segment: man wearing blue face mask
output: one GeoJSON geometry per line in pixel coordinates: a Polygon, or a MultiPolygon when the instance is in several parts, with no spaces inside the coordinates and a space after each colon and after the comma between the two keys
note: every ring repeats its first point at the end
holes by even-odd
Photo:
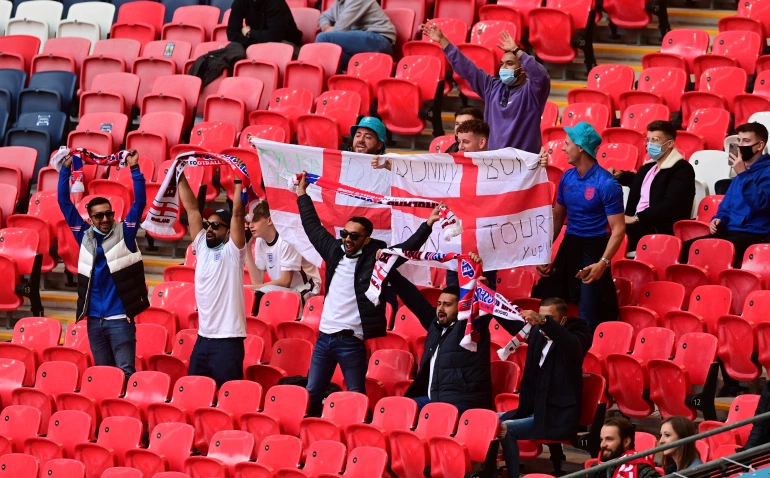
{"type": "Polygon", "coordinates": [[[695,191],[695,174],[693,168],[675,147],[676,128],[669,121],[654,121],[647,126],[646,150],[650,158],[636,173],[629,171],[618,171],[613,168],[608,169],[622,185],[630,188],[625,214],[626,232],[628,239],[628,251],[635,251],[638,241],[644,236],[650,234],[662,234],[673,235],[673,223],[690,218],[695,191]]]}
{"type": "Polygon", "coordinates": [[[481,98],[485,104],[484,117],[490,128],[489,150],[511,147],[538,154],[543,146],[539,127],[534,129],[531,125],[539,125],[550,91],[550,78],[545,68],[518,46],[507,31],[503,31],[498,47],[505,52],[501,58],[499,78],[492,76],[478,67],[457,49],[443,34],[440,28],[431,21],[421,26],[422,34],[431,40],[440,44],[454,72],[467,81],[469,85],[481,98]]]}

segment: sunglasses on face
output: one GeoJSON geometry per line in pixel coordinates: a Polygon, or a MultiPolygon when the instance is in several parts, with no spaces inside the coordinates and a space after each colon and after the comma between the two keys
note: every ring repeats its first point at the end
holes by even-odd
{"type": "Polygon", "coordinates": [[[105,217],[108,219],[113,219],[114,217],[114,211],[109,211],[96,213],[91,216],[94,219],[98,221],[102,221],[105,217]]]}
{"type": "Polygon", "coordinates": [[[207,222],[207,221],[202,224],[204,230],[208,230],[210,226],[210,228],[215,231],[219,230],[220,227],[227,227],[227,225],[219,222],[213,221],[215,222],[207,222]]]}
{"type": "Polygon", "coordinates": [[[340,236],[342,239],[346,239],[349,237],[353,242],[357,241],[364,236],[363,234],[355,232],[349,232],[345,230],[341,230],[340,232],[340,236]]]}

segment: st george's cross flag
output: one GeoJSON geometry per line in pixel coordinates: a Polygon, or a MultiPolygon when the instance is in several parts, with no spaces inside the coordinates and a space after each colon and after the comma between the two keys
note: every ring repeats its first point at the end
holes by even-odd
{"type": "MultiPolygon", "coordinates": [[[[379,158],[392,160],[392,171],[371,168],[371,155],[255,140],[254,144],[259,156],[265,188],[273,222],[283,238],[288,241],[309,261],[320,267],[322,260],[310,243],[302,227],[296,202],[296,194],[289,190],[290,179],[304,170],[350,187],[384,195],[405,198],[421,198],[444,202],[462,222],[463,233],[446,243],[437,224],[434,231],[422,250],[427,252],[460,253],[477,252],[484,259],[484,270],[497,270],[526,265],[544,264],[550,261],[553,232],[551,202],[551,190],[545,169],[538,166],[539,159],[537,155],[510,148],[489,152],[457,154],[384,155],[379,158]]],[[[308,190],[323,225],[337,237],[351,216],[368,217],[374,224],[374,237],[392,245],[405,241],[431,213],[429,208],[390,206],[369,202],[311,185],[308,190]]],[[[456,260],[430,266],[456,267],[456,260]]]]}

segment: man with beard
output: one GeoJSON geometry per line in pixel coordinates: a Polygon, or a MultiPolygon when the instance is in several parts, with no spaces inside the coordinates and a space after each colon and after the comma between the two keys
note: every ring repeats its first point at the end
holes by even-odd
{"type": "MultiPolygon", "coordinates": [[[[366,295],[371,281],[378,250],[388,247],[384,242],[372,238],[373,226],[371,221],[363,217],[351,217],[339,234],[341,239],[337,239],[322,225],[311,199],[307,192],[308,183],[304,171],[299,185],[297,202],[304,230],[309,240],[326,264],[326,297],[319,327],[319,332],[312,356],[307,385],[310,399],[308,413],[311,417],[320,415],[324,394],[339,363],[348,391],[366,394],[365,379],[367,367],[367,352],[364,340],[385,336],[387,325],[384,300],[375,306],[366,295]]],[[[439,207],[436,207],[426,222],[422,224],[414,234],[402,244],[394,246],[406,250],[419,250],[429,238],[434,224],[439,218],[439,207]]],[[[383,287],[385,293],[389,287],[383,287]]]]}
{"type": "Polygon", "coordinates": [[[350,131],[351,135],[351,143],[346,146],[345,150],[359,153],[372,154],[374,155],[385,154],[386,150],[386,127],[379,119],[367,116],[362,118],[357,125],[351,127],[350,131]]]}
{"type": "Polygon", "coordinates": [[[227,381],[243,379],[244,341],[246,334],[245,309],[243,290],[243,279],[245,263],[245,223],[244,206],[241,199],[242,181],[236,178],[232,213],[222,209],[216,211],[204,221],[198,207],[198,202],[183,173],[179,181],[179,194],[188,218],[189,227],[197,257],[195,272],[195,291],[199,320],[198,337],[191,356],[189,366],[189,375],[199,375],[213,378],[219,388],[227,381]]]}
{"type": "MultiPolygon", "coordinates": [[[[626,418],[611,418],[605,421],[600,433],[600,454],[598,464],[604,464],[615,459],[635,454],[635,428],[626,418]]],[[[613,478],[656,478],[661,476],[655,468],[652,457],[646,456],[617,466],[612,473],[613,478]]],[[[594,474],[594,476],[605,476],[604,471],[600,475],[594,474]]]]}

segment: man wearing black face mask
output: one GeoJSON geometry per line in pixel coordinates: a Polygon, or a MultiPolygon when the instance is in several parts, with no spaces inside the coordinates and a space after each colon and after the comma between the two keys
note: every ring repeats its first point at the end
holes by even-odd
{"type": "MultiPolygon", "coordinates": [[[[364,295],[369,288],[378,250],[388,247],[385,243],[371,237],[374,229],[372,222],[364,217],[353,217],[347,222],[338,239],[323,226],[307,191],[308,184],[304,171],[298,189],[298,206],[304,230],[313,246],[326,263],[326,296],[317,339],[310,366],[307,389],[310,397],[308,415],[320,415],[324,394],[339,363],[348,391],[366,393],[365,378],[367,363],[365,340],[386,335],[385,301],[376,306],[364,295]]],[[[419,250],[431,235],[432,225],[439,219],[439,208],[435,207],[426,223],[422,224],[415,234],[402,244],[394,246],[406,250],[419,250]]]]}
{"type": "Polygon", "coordinates": [[[683,242],[681,262],[686,262],[691,244],[701,238],[718,238],[730,241],[735,247],[735,267],[740,267],[745,252],[751,245],[765,242],[770,232],[770,155],[762,154],[768,142],[768,131],[761,123],[746,123],[736,128],[739,140],[739,157],[731,154],[729,160],[736,176],[731,183],[726,194],[710,224],[710,235],[683,242]]]}

